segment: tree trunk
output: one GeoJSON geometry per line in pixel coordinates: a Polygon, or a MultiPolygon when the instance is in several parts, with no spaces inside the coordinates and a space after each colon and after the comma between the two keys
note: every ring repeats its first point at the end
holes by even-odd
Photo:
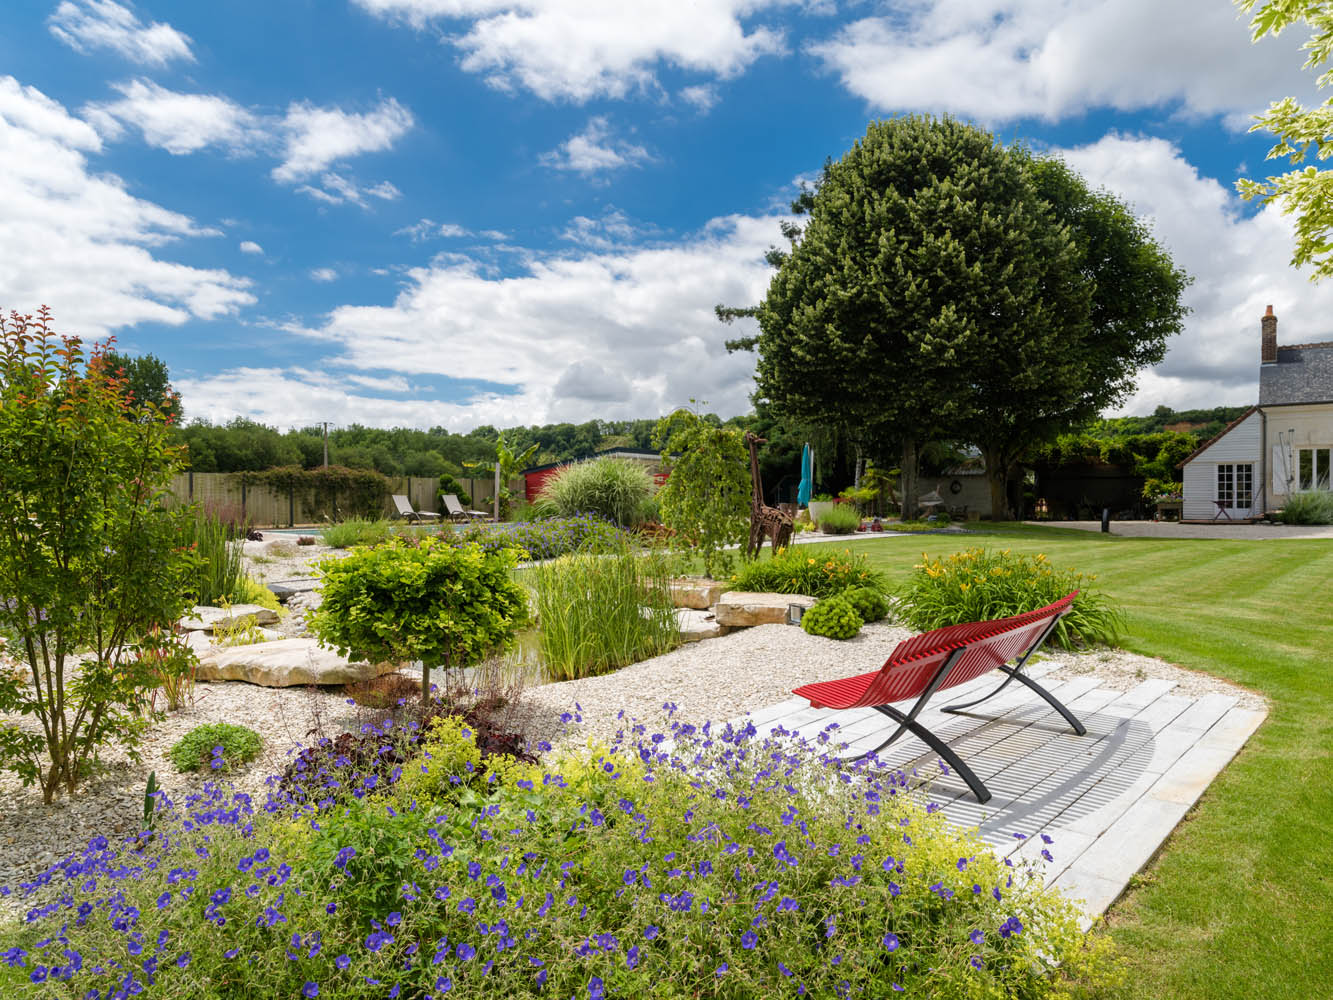
{"type": "Polygon", "coordinates": [[[996,521],[1009,520],[1013,518],[1009,505],[1007,488],[1008,462],[999,451],[985,448],[982,449],[991,502],[991,518],[996,521]]]}
{"type": "Polygon", "coordinates": [[[918,453],[918,443],[913,439],[906,439],[903,444],[903,450],[900,474],[901,514],[903,520],[912,520],[916,515],[918,503],[918,479],[917,475],[918,453]]]}

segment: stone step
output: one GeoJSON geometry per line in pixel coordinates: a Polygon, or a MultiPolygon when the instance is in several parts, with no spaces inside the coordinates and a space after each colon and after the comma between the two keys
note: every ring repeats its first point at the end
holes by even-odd
{"type": "Polygon", "coordinates": [[[270,582],[266,581],[265,585],[278,597],[279,601],[285,604],[291,597],[301,593],[313,592],[319,589],[321,581],[315,577],[303,577],[270,582]]]}
{"type": "Polygon", "coordinates": [[[196,678],[200,681],[219,681],[238,680],[270,687],[284,687],[310,685],[342,685],[368,679],[400,669],[401,664],[388,662],[377,664],[349,661],[310,638],[290,638],[250,645],[229,647],[213,647],[200,657],[196,678]]]}
{"type": "Polygon", "coordinates": [[[706,577],[686,577],[672,580],[670,586],[674,603],[677,608],[704,610],[711,608],[718,600],[724,590],[721,583],[706,577]]]}
{"type": "Polygon", "coordinates": [[[268,625],[277,623],[279,619],[278,613],[268,608],[252,604],[237,604],[227,608],[208,606],[195,606],[191,615],[187,616],[180,621],[180,627],[188,631],[213,631],[220,623],[268,625]]]}
{"type": "Polygon", "coordinates": [[[714,614],[705,610],[686,608],[678,608],[676,614],[682,642],[691,642],[723,636],[732,630],[728,627],[717,622],[714,614]]]}
{"type": "Polygon", "coordinates": [[[797,605],[807,610],[816,603],[816,599],[805,595],[735,591],[728,591],[721,595],[714,609],[717,623],[730,627],[746,627],[765,624],[785,624],[789,605],[797,605]]]}

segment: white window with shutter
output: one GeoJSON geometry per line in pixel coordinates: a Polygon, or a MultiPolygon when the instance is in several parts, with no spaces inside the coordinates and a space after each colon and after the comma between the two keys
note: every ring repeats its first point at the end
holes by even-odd
{"type": "Polygon", "coordinates": [[[1296,453],[1296,488],[1302,491],[1311,490],[1329,490],[1331,486],[1331,459],[1333,459],[1333,449],[1325,447],[1299,448],[1296,453]]]}

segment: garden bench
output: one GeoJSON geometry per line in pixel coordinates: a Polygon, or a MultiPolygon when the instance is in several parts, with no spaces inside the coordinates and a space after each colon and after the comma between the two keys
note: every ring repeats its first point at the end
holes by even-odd
{"type": "Polygon", "coordinates": [[[1081,722],[1051,694],[1022,672],[1024,665],[1050,635],[1077,595],[1077,590],[1051,605],[1031,612],[1002,619],[953,625],[923,633],[900,643],[880,669],[853,677],[810,684],[794,689],[793,694],[808,700],[813,708],[851,709],[872,708],[898,723],[898,727],[884,743],[861,757],[877,753],[909,731],[930,747],[959,774],[982,804],[992,796],[973,772],[947,744],[916,720],[935,693],[962,684],[996,669],[1007,675],[997,688],[979,699],[946,707],[942,711],[958,714],[1000,693],[1012,680],[1018,680],[1050,704],[1080,736],[1087,734],[1081,722]],[[905,714],[891,703],[917,699],[905,714]]]}

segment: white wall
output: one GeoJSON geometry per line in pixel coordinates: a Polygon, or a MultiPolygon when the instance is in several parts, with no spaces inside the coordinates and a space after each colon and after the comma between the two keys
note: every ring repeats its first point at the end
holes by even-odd
{"type": "MultiPolygon", "coordinates": [[[[1262,420],[1259,412],[1254,412],[1186,464],[1183,471],[1183,519],[1209,521],[1217,515],[1217,465],[1228,463],[1253,463],[1253,486],[1256,496],[1264,484],[1260,481],[1262,451],[1260,437],[1262,420]]],[[[1250,512],[1232,511],[1232,517],[1247,516],[1250,512]]]]}
{"type": "MultiPolygon", "coordinates": [[[[1314,447],[1323,448],[1333,447],[1333,404],[1264,407],[1268,418],[1266,453],[1269,457],[1268,482],[1270,493],[1268,500],[1270,509],[1280,508],[1286,501],[1287,490],[1278,454],[1279,434],[1290,458],[1291,474],[1295,476],[1298,449],[1314,447]]],[[[1293,483],[1293,488],[1297,488],[1299,483],[1293,483]]]]}

